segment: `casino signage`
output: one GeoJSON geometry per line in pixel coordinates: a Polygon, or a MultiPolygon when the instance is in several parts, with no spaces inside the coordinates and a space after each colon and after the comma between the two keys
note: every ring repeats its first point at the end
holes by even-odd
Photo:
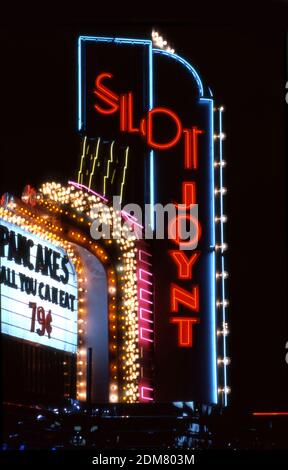
{"type": "Polygon", "coordinates": [[[78,131],[83,144],[78,175],[64,184],[49,182],[36,189],[27,186],[20,200],[6,193],[0,203],[0,263],[1,325],[5,352],[15,367],[19,356],[28,372],[23,377],[23,391],[16,389],[17,376],[9,375],[7,397],[16,392],[38,396],[68,397],[95,403],[180,402],[184,401],[228,405],[228,382],[226,274],[224,216],[225,202],[222,117],[224,108],[216,108],[210,87],[205,86],[192,65],[173,52],[154,46],[151,40],[80,36],[78,46],[78,131]],[[157,239],[156,206],[173,206],[175,214],[164,227],[164,237],[157,239]],[[131,208],[133,204],[148,212],[149,237],[145,240],[146,229],[131,208]],[[109,226],[109,236],[93,237],[93,228],[109,226]],[[120,207],[113,207],[113,196],[119,196],[120,207]],[[189,240],[184,235],[187,224],[192,228],[189,240]]]}
{"type": "MultiPolygon", "coordinates": [[[[91,143],[95,138],[101,147],[107,138],[119,149],[124,146],[134,153],[133,162],[125,162],[126,202],[139,202],[144,206],[150,204],[150,226],[155,229],[154,204],[174,204],[179,212],[166,228],[166,239],[150,241],[152,257],[150,268],[153,273],[153,299],[146,293],[145,299],[150,301],[145,333],[153,344],[156,374],[153,383],[154,397],[159,401],[197,400],[203,402],[228,404],[227,367],[228,363],[226,343],[227,333],[225,287],[224,201],[222,143],[224,136],[222,129],[223,107],[215,108],[214,99],[210,88],[204,85],[194,67],[181,57],[164,48],[155,48],[150,40],[81,36],[78,45],[78,126],[80,134],[91,143]],[[181,238],[181,223],[194,224],[194,237],[186,242],[181,238]],[[194,204],[198,204],[198,221],[188,211],[194,204]],[[155,316],[151,325],[151,309],[155,316]],[[175,236],[167,236],[173,232],[175,236]]],[[[115,160],[125,163],[119,150],[117,157],[106,159],[107,172],[103,178],[106,184],[115,160]]],[[[101,174],[95,177],[93,168],[89,180],[101,192],[101,174]]],[[[83,183],[83,171],[78,182],[83,183]]],[[[97,159],[101,153],[98,146],[97,159]]]]}

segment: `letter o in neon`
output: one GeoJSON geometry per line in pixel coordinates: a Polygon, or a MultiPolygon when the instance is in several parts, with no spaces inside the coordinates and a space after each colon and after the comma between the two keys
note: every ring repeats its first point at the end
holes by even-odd
{"type": "Polygon", "coordinates": [[[199,221],[193,215],[189,214],[180,214],[172,219],[169,225],[168,229],[168,233],[169,237],[175,244],[180,245],[180,244],[186,249],[196,249],[197,243],[200,239],[202,234],[202,229],[199,221]],[[196,233],[192,240],[186,242],[180,240],[179,231],[179,221],[184,220],[191,220],[197,228],[196,233]]]}
{"type": "Polygon", "coordinates": [[[147,143],[151,148],[156,149],[163,150],[171,148],[177,144],[180,139],[182,135],[182,125],[180,120],[177,114],[167,108],[158,107],[153,109],[148,112],[147,117],[147,131],[145,128],[145,123],[142,119],[141,126],[140,126],[142,134],[147,134],[146,139],[147,139],[147,143]],[[165,114],[171,118],[174,122],[176,126],[176,132],[174,138],[168,142],[164,143],[158,143],[153,141],[153,117],[157,114],[165,114]]]}

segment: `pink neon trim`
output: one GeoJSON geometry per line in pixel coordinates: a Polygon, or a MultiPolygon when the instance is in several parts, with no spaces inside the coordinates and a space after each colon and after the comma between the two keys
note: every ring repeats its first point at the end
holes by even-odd
{"type": "Polygon", "coordinates": [[[139,310],[140,320],[150,323],[154,323],[154,321],[149,319],[144,316],[143,315],[142,313],[143,311],[148,313],[149,314],[153,315],[153,312],[150,310],[146,309],[142,307],[141,306],[139,310]]]}
{"type": "Polygon", "coordinates": [[[142,273],[144,273],[148,275],[148,276],[152,276],[152,273],[149,272],[141,268],[139,270],[139,279],[144,283],[151,285],[153,285],[153,283],[144,278],[144,280],[142,277],[142,273]]]}
{"type": "Polygon", "coordinates": [[[84,185],[76,182],[70,181],[68,181],[68,184],[70,184],[74,186],[78,189],[84,189],[94,195],[95,195],[100,198],[106,202],[108,202],[108,199],[91,189],[84,185]]]}
{"type": "Polygon", "coordinates": [[[143,300],[141,301],[146,302],[150,304],[153,304],[153,302],[145,298],[145,296],[143,299],[142,292],[144,292],[152,296],[153,295],[152,292],[149,291],[143,288],[140,288],[140,300],[143,300]]]}
{"type": "Polygon", "coordinates": [[[153,393],[155,389],[143,386],[141,386],[140,389],[140,395],[143,400],[153,401],[153,398],[146,396],[145,397],[144,391],[147,391],[153,393]]]}
{"type": "Polygon", "coordinates": [[[145,336],[143,336],[143,332],[145,332],[145,331],[149,333],[152,333],[153,335],[153,330],[143,327],[140,327],[140,339],[153,343],[154,341],[151,339],[145,336]]]}
{"type": "Polygon", "coordinates": [[[142,253],[146,255],[147,256],[152,257],[152,255],[147,252],[143,250],[139,250],[139,261],[140,261],[149,266],[152,266],[152,263],[149,263],[146,259],[145,261],[142,257],[142,253]]]}
{"type": "Polygon", "coordinates": [[[137,219],[133,216],[128,213],[124,210],[121,210],[121,213],[124,218],[128,219],[128,221],[137,226],[141,228],[142,230],[143,228],[143,226],[137,222],[137,219]]]}
{"type": "Polygon", "coordinates": [[[132,219],[137,222],[137,218],[126,211],[124,210],[120,211],[129,218],[132,219]]]}
{"type": "MultiPolygon", "coordinates": [[[[101,195],[93,190],[82,184],[72,181],[68,181],[68,184],[75,186],[78,189],[83,189],[96,196],[103,200],[103,201],[108,202],[108,199],[102,195],[101,195]]],[[[133,216],[124,210],[121,210],[121,214],[126,217],[129,221],[133,221],[133,223],[143,229],[143,227],[141,224],[137,223],[137,218],[133,216]]]]}

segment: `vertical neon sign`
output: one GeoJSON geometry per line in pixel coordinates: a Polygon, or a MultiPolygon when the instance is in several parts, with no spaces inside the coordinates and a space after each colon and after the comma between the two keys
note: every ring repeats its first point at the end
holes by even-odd
{"type": "MultiPolygon", "coordinates": [[[[152,49],[152,41],[124,38],[90,37],[81,36],[78,45],[78,130],[83,133],[89,128],[89,107],[96,105],[86,92],[88,71],[92,57],[87,52],[90,44],[105,46],[105,57],[94,76],[98,81],[95,87],[98,103],[97,126],[104,130],[114,128],[111,140],[125,138],[130,146],[130,139],[144,137],[147,145],[145,156],[141,147],[137,148],[139,162],[148,162],[145,174],[145,201],[150,203],[150,224],[154,228],[154,204],[181,201],[189,205],[197,203],[199,208],[199,224],[197,234],[199,245],[196,249],[182,251],[173,244],[150,241],[153,249],[149,252],[149,265],[138,265],[139,341],[143,348],[156,347],[157,375],[160,382],[155,387],[149,382],[140,384],[139,395],[144,400],[154,399],[154,391],[159,401],[189,400],[193,399],[211,403],[218,403],[218,390],[216,310],[218,304],[224,331],[226,326],[224,273],[225,269],[224,258],[218,256],[215,228],[214,137],[214,102],[209,89],[204,86],[196,70],[182,57],[160,49],[152,49]],[[117,69],[117,61],[109,61],[109,55],[122,45],[132,48],[141,46],[146,52],[141,71],[146,89],[145,106],[139,119],[137,100],[136,82],[123,87],[123,70],[117,69]],[[153,125],[160,115],[166,114],[174,130],[174,139],[163,131],[159,140],[153,125]],[[221,277],[221,302],[216,303],[216,264],[221,277]],[[107,118],[113,119],[117,115],[117,129],[107,123],[107,118]],[[153,301],[151,282],[153,273],[156,295],[153,301]],[[109,83],[109,77],[113,76],[113,87],[109,83]],[[154,186],[157,174],[157,192],[154,186]]],[[[227,405],[226,341],[225,337],[220,349],[223,356],[223,404],[227,405]]],[[[220,214],[220,253],[224,247],[223,228],[223,192],[219,192],[220,214]]],[[[222,137],[219,142],[220,189],[222,186],[222,137]]],[[[219,111],[219,132],[222,136],[222,111],[219,111]]],[[[95,52],[94,60],[96,64],[100,55],[95,52]]]]}

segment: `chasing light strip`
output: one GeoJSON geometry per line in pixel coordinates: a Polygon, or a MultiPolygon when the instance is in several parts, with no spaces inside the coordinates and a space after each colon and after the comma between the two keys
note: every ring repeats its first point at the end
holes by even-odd
{"type": "MultiPolygon", "coordinates": [[[[139,355],[137,279],[137,263],[136,258],[137,250],[135,243],[136,238],[128,224],[121,225],[121,213],[117,213],[113,208],[108,206],[108,211],[98,211],[102,206],[101,197],[85,186],[70,182],[70,186],[64,187],[57,183],[46,183],[41,187],[37,202],[48,210],[57,213],[63,213],[69,217],[74,224],[80,224],[81,229],[72,232],[73,242],[86,243],[88,247],[93,248],[98,257],[104,264],[108,262],[108,257],[103,247],[99,246],[87,233],[94,219],[99,218],[101,223],[109,224],[113,230],[112,237],[117,239],[101,240],[102,245],[114,243],[118,253],[119,273],[118,277],[120,297],[119,303],[112,305],[112,309],[109,313],[113,320],[117,321],[117,327],[112,325],[111,333],[115,342],[112,346],[112,352],[118,355],[121,378],[119,388],[117,376],[113,377],[114,382],[110,386],[110,398],[113,403],[119,399],[131,404],[139,401],[139,355]],[[119,347],[116,342],[117,331],[119,340],[119,347]]],[[[110,294],[115,297],[116,280],[113,269],[110,273],[111,277],[110,294]]],[[[117,369],[117,360],[110,366],[117,369]]]]}
{"type": "Polygon", "coordinates": [[[168,42],[160,35],[159,34],[157,31],[153,30],[151,35],[152,37],[153,45],[158,48],[163,49],[172,54],[175,53],[175,50],[169,46],[168,42]]]}
{"type": "MultiPolygon", "coordinates": [[[[221,277],[222,299],[222,322],[223,326],[226,325],[226,307],[225,276],[225,263],[224,248],[225,244],[224,235],[224,216],[223,209],[224,203],[223,198],[224,194],[222,190],[220,193],[220,237],[222,249],[221,250],[221,271],[222,275],[221,277]]],[[[224,108],[220,106],[219,111],[219,162],[220,164],[219,169],[220,185],[220,189],[223,189],[223,140],[224,136],[223,131],[222,115],[224,108]]],[[[227,350],[226,337],[227,335],[223,334],[222,338],[223,346],[223,378],[224,382],[223,384],[224,406],[227,406],[228,402],[227,393],[228,395],[227,376],[227,361],[225,360],[227,357],[227,350]]]]}

